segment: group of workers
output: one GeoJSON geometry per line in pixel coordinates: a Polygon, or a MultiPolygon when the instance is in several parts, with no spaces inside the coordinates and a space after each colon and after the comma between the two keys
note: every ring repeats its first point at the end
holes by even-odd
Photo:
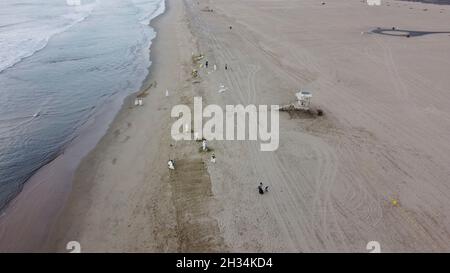
{"type": "MultiPolygon", "coordinates": [[[[268,192],[269,185],[264,187],[264,186],[262,182],[259,183],[258,190],[259,194],[263,195],[263,194],[268,192]]],[[[175,170],[175,160],[172,160],[172,159],[168,161],[168,165],[169,169],[174,170],[175,170]]],[[[207,152],[208,150],[207,142],[204,138],[202,141],[202,151],[207,152]]],[[[210,159],[211,163],[216,163],[216,157],[214,153],[212,153],[210,159]]],[[[205,63],[205,68],[208,68],[209,64],[208,60],[206,60],[205,63]]],[[[228,64],[225,64],[225,70],[228,70],[228,64]]],[[[218,69],[217,68],[215,64],[214,66],[214,70],[218,69]]],[[[231,25],[230,28],[231,29],[232,29],[231,25]]],[[[197,139],[197,135],[196,133],[196,137],[197,139]]]]}

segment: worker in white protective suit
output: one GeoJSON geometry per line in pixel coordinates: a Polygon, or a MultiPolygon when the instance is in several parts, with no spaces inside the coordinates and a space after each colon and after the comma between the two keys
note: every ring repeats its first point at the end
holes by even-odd
{"type": "Polygon", "coordinates": [[[169,169],[174,170],[175,168],[175,164],[174,160],[169,160],[168,163],[168,167],[169,169]]]}

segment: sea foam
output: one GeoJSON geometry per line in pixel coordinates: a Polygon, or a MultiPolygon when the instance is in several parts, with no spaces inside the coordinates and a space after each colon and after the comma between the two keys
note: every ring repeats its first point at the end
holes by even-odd
{"type": "Polygon", "coordinates": [[[0,72],[8,68],[13,66],[25,58],[29,57],[46,46],[52,37],[65,31],[84,20],[89,16],[96,5],[96,1],[92,1],[88,3],[77,6],[71,6],[63,1],[50,0],[44,4],[40,4],[18,0],[2,0],[2,11],[0,15],[0,72]]]}

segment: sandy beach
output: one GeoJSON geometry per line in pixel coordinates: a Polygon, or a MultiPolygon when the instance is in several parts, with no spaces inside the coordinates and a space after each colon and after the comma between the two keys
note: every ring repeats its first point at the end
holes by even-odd
{"type": "Polygon", "coordinates": [[[363,1],[298,1],[290,0],[268,1],[247,0],[166,0],[166,13],[151,22],[158,34],[151,47],[152,65],[149,77],[140,93],[144,106],[133,106],[134,96],[129,98],[103,138],[77,168],[68,199],[57,220],[49,229],[49,237],[33,246],[33,251],[67,252],[66,245],[69,241],[79,241],[83,252],[368,252],[366,246],[369,241],[379,241],[382,252],[450,252],[450,141],[450,100],[448,72],[450,68],[450,6],[397,1],[384,1],[381,7],[370,7],[363,1]],[[280,112],[280,147],[274,152],[261,152],[258,141],[209,141],[218,161],[214,164],[210,162],[210,154],[199,152],[200,143],[193,141],[174,141],[170,136],[172,107],[178,104],[192,105],[194,96],[202,96],[204,104],[285,105],[295,101],[295,94],[302,88],[313,93],[312,106],[323,110],[325,115],[313,117],[284,112],[280,112]],[[209,61],[209,68],[201,67],[192,58],[201,54],[209,61]],[[257,189],[259,181],[270,187],[268,194],[259,195],[257,189]],[[170,171],[166,166],[169,159],[176,159],[176,171],[170,171]],[[198,79],[192,76],[192,69],[198,69],[198,79]]]}

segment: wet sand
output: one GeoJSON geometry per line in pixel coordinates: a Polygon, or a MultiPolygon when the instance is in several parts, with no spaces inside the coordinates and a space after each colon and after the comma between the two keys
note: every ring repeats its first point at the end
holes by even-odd
{"type": "Polygon", "coordinates": [[[79,241],[84,252],[204,252],[213,251],[260,252],[367,252],[366,243],[379,240],[383,252],[450,251],[450,188],[448,181],[450,174],[450,122],[449,103],[450,37],[446,34],[425,35],[407,38],[369,33],[378,27],[385,29],[393,27],[423,32],[447,32],[450,7],[409,2],[383,1],[382,7],[370,7],[360,1],[312,1],[168,0],[167,13],[156,21],[158,36],[152,47],[153,66],[148,88],[142,107],[125,107],[100,143],[83,161],[76,172],[70,197],[52,233],[50,250],[64,252],[67,241],[79,241]],[[325,116],[314,118],[280,112],[280,148],[275,152],[261,152],[258,141],[210,141],[218,160],[216,164],[209,163],[209,153],[200,153],[197,141],[173,141],[170,136],[172,106],[182,103],[192,105],[193,96],[202,96],[204,104],[286,104],[294,101],[294,93],[302,87],[313,92],[313,106],[324,110],[325,116]],[[192,53],[205,55],[210,63],[209,69],[199,68],[199,79],[192,79],[191,71],[199,65],[192,61],[192,53]],[[260,181],[269,186],[271,191],[260,197],[256,188],[260,181]],[[167,168],[167,159],[177,160],[177,170],[170,172],[167,168]],[[218,92],[222,84],[228,88],[225,92],[218,92]],[[213,72],[213,63],[220,69],[213,72]]]}

